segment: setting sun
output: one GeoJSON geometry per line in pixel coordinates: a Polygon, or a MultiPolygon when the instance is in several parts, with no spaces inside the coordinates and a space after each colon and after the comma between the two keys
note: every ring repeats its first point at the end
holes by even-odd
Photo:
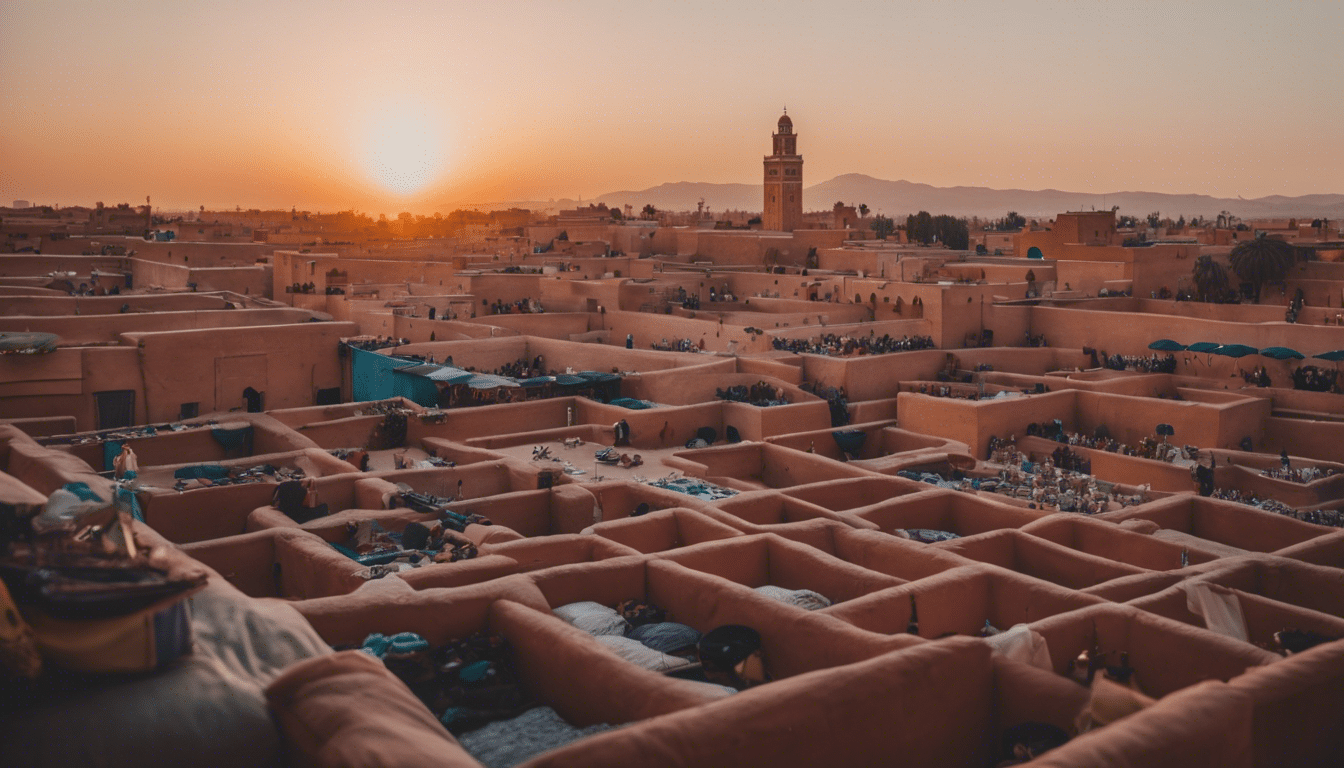
{"type": "Polygon", "coordinates": [[[365,166],[372,179],[388,190],[405,196],[422,190],[435,181],[444,170],[445,160],[444,144],[445,138],[442,124],[426,111],[398,106],[389,106],[369,117],[365,134],[366,147],[365,166]]]}

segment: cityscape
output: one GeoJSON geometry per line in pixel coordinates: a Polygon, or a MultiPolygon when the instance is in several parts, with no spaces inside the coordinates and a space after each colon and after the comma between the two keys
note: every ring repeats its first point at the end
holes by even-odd
{"type": "Polygon", "coordinates": [[[111,4],[62,2],[0,6],[0,624],[0,761],[6,765],[451,766],[1330,766],[1344,755],[1344,109],[1337,4],[980,3],[570,4],[111,4]]]}

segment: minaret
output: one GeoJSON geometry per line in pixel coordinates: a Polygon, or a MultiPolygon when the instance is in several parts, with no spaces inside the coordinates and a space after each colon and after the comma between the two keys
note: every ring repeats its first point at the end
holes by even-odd
{"type": "Polygon", "coordinates": [[[764,210],[762,220],[762,229],[772,231],[792,231],[800,227],[802,222],[802,171],[803,159],[796,151],[796,136],[793,132],[792,122],[786,111],[779,119],[776,133],[772,135],[773,153],[764,158],[764,210]]]}

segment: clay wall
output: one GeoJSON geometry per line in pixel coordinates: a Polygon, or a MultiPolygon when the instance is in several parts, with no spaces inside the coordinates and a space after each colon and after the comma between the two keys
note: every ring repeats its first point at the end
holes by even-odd
{"type": "Polygon", "coordinates": [[[704,349],[709,352],[726,352],[731,348],[743,353],[768,351],[772,348],[768,336],[746,333],[742,327],[722,325],[715,319],[697,319],[633,312],[607,312],[605,323],[612,343],[623,347],[627,335],[634,335],[634,348],[648,350],[652,344],[661,342],[664,338],[670,342],[679,339],[688,338],[698,342],[704,340],[704,349]]]}
{"type": "Polygon", "coordinates": [[[137,351],[131,347],[108,347],[104,348],[62,349],[46,356],[0,356],[0,414],[0,418],[74,416],[80,430],[97,427],[94,391],[130,390],[136,393],[135,411],[138,424],[147,420],[137,351]]]}
{"type": "Polygon", "coordinates": [[[342,367],[337,352],[338,338],[355,335],[356,327],[349,323],[302,323],[292,325],[134,333],[126,337],[138,346],[144,371],[146,412],[148,421],[176,420],[181,402],[199,402],[201,413],[239,408],[243,405],[241,390],[249,386],[265,393],[265,408],[282,408],[312,405],[317,390],[342,386],[342,367]]]}
{"type": "Polygon", "coordinates": [[[187,294],[133,295],[76,297],[64,295],[39,295],[7,298],[0,308],[0,315],[22,315],[34,317],[115,314],[119,313],[122,306],[129,305],[132,313],[167,311],[180,311],[214,309],[223,309],[227,297],[219,294],[192,293],[187,294]]]}
{"type": "Polygon", "coordinates": [[[83,281],[95,268],[100,271],[120,272],[129,270],[129,260],[123,257],[109,256],[49,255],[45,253],[41,255],[25,254],[0,254],[0,277],[44,276],[54,271],[75,272],[83,281]]]}
{"type": "Polygon", "coordinates": [[[61,317],[0,317],[0,331],[18,332],[30,330],[54,333],[66,344],[73,344],[117,341],[121,334],[187,329],[221,328],[272,325],[287,323],[305,323],[312,316],[305,311],[281,308],[277,309],[247,309],[115,314],[90,316],[76,315],[61,317]]]}
{"type": "MultiPolygon", "coordinates": [[[[1171,338],[1186,344],[1206,340],[1221,343],[1238,343],[1260,348],[1279,345],[1299,350],[1308,355],[1341,348],[1337,329],[1324,326],[1222,322],[1191,317],[1174,324],[1172,316],[1143,313],[1098,311],[1086,313],[1075,312],[1056,307],[1038,306],[1031,309],[1033,330],[1046,333],[1052,346],[1081,348],[1086,346],[1106,349],[1110,353],[1141,355],[1151,354],[1146,345],[1160,338],[1171,338]]],[[[1260,364],[1272,362],[1261,359],[1260,364]]]]}
{"type": "Polygon", "coordinates": [[[1263,432],[1255,441],[1256,450],[1266,452],[1288,450],[1290,454],[1334,462],[1344,462],[1344,423],[1334,421],[1328,422],[1271,417],[1265,419],[1263,432]]]}
{"type": "Polygon", "coordinates": [[[589,331],[593,316],[585,312],[563,313],[548,313],[541,314],[505,315],[484,316],[468,321],[471,325],[486,325],[509,329],[522,335],[566,339],[573,334],[581,334],[589,331]]]}
{"type": "Polygon", "coordinates": [[[1129,264],[1117,261],[1093,261],[1057,260],[1055,264],[1057,290],[1066,291],[1077,291],[1090,296],[1097,295],[1103,284],[1114,281],[1122,281],[1132,278],[1132,272],[1129,264]]]}
{"type": "Polygon", "coordinates": [[[1027,423],[1060,419],[1066,430],[1076,429],[1078,393],[1066,391],[999,400],[971,401],[936,397],[904,392],[897,395],[900,428],[914,432],[941,436],[967,444],[976,456],[986,456],[989,436],[1006,438],[1012,435],[1024,435],[1027,423]]]}
{"type": "Polygon", "coordinates": [[[148,241],[138,237],[96,235],[84,237],[73,237],[63,240],[44,242],[42,255],[79,254],[86,250],[97,250],[103,245],[125,246],[127,254],[134,250],[136,258],[149,261],[205,267],[254,265],[260,260],[268,258],[275,247],[264,243],[241,242],[221,243],[214,242],[158,241],[148,241]]]}

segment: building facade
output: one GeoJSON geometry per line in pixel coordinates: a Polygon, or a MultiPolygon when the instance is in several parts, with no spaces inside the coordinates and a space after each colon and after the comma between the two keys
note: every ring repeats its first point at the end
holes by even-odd
{"type": "Polygon", "coordinates": [[[797,152],[797,135],[793,133],[792,121],[785,112],[778,121],[777,132],[772,135],[773,146],[772,154],[764,158],[764,201],[762,228],[769,231],[792,231],[802,226],[802,181],[803,159],[797,152]]]}

